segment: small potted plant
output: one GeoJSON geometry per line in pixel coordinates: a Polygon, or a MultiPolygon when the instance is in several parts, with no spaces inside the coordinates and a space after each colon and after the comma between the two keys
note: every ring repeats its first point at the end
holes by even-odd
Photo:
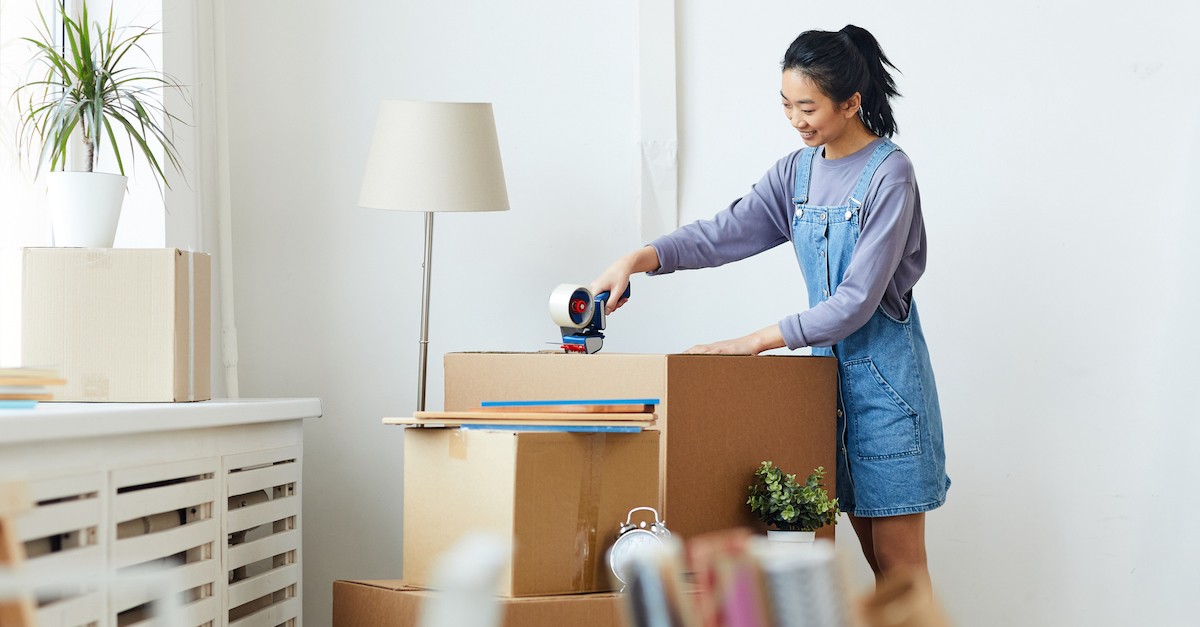
{"type": "Polygon", "coordinates": [[[86,1],[81,3],[77,20],[62,0],[58,0],[51,20],[39,10],[42,23],[36,38],[22,38],[36,49],[33,61],[45,67],[41,75],[17,87],[14,93],[21,114],[18,136],[36,162],[39,175],[44,166],[50,170],[47,180],[48,201],[56,245],[111,247],[127,181],[125,173],[133,153],[143,155],[160,187],[167,185],[164,165],[180,171],[179,157],[171,133],[172,122],[183,120],[165,109],[158,91],[162,88],[184,90],[176,81],[150,68],[137,67],[132,60],[143,55],[142,40],[156,33],[147,27],[118,27],[110,7],[106,24],[91,21],[86,1]],[[94,171],[105,147],[112,152],[120,175],[94,171]],[[162,148],[162,157],[156,155],[155,146],[162,148]],[[131,151],[121,152],[126,141],[131,151]]]}
{"type": "Polygon", "coordinates": [[[768,531],[768,540],[795,542],[813,542],[816,530],[827,524],[834,525],[839,512],[836,498],[830,499],[823,483],[824,467],[817,467],[802,485],[797,483],[795,474],[786,474],[770,461],[763,461],[754,474],[755,482],[749,486],[748,504],[752,513],[765,523],[774,528],[768,531]]]}

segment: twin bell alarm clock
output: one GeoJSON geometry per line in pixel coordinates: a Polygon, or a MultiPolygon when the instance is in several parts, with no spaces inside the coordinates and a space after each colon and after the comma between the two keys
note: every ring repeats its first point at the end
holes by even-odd
{"type": "Polygon", "coordinates": [[[660,519],[656,510],[650,507],[638,507],[629,511],[625,522],[620,524],[617,537],[609,552],[609,566],[614,576],[624,586],[628,584],[632,572],[631,567],[635,559],[641,556],[652,554],[660,549],[666,539],[670,537],[671,533],[660,519]],[[632,522],[633,513],[643,511],[653,513],[654,522],[649,524],[644,520],[637,524],[632,522]]]}

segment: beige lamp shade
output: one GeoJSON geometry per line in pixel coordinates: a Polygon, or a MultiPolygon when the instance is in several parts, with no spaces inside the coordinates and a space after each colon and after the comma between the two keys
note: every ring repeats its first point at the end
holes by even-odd
{"type": "Polygon", "coordinates": [[[509,205],[491,104],[402,101],[385,101],[381,104],[367,161],[359,201],[361,207],[424,212],[472,212],[509,210],[509,205]]]}

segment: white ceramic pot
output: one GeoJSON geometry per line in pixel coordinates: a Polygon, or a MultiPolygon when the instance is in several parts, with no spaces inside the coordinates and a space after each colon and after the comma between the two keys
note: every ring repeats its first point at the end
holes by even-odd
{"type": "Polygon", "coordinates": [[[798,531],[768,530],[767,534],[767,538],[773,550],[780,551],[810,551],[815,541],[815,532],[811,531],[798,531]]]}
{"type": "Polygon", "coordinates": [[[47,198],[54,238],[54,245],[58,247],[89,247],[112,248],[127,182],[127,177],[108,173],[88,172],[52,172],[47,175],[47,198]]]}

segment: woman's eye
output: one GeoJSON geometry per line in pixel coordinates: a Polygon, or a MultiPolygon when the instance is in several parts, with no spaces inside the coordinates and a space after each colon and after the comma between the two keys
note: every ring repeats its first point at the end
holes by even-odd
{"type": "Polygon", "coordinates": [[[801,111],[806,114],[810,114],[815,113],[815,110],[804,110],[802,109],[801,111]]]}

